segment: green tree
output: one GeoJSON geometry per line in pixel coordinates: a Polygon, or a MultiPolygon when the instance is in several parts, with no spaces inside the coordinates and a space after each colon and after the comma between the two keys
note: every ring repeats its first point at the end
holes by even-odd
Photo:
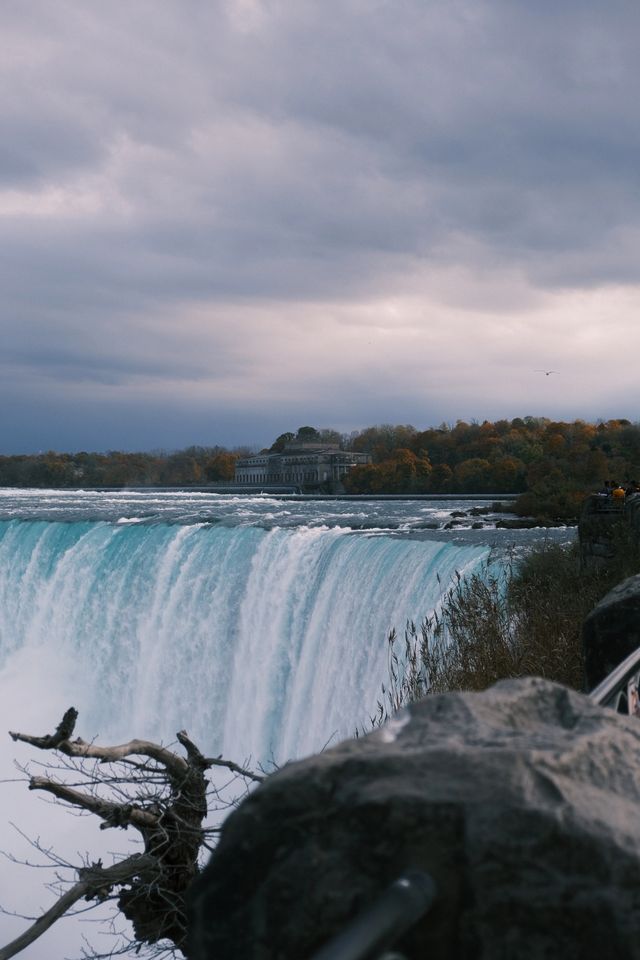
{"type": "Polygon", "coordinates": [[[270,448],[270,452],[279,453],[283,451],[286,444],[291,442],[296,439],[296,435],[290,432],[286,432],[278,436],[270,448]]]}
{"type": "Polygon", "coordinates": [[[321,438],[317,429],[310,426],[302,426],[298,428],[295,439],[301,443],[308,442],[319,442],[321,438]]]}
{"type": "Polygon", "coordinates": [[[454,472],[454,482],[458,490],[469,493],[476,492],[490,492],[491,480],[491,465],[486,459],[478,458],[471,458],[456,465],[454,472]]]}

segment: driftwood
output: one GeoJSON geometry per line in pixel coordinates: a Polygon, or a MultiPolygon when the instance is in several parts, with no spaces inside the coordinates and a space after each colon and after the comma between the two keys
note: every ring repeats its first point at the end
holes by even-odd
{"type": "Polygon", "coordinates": [[[246,781],[260,781],[264,777],[223,758],[206,758],[183,730],[176,735],[185,756],[150,741],[134,739],[122,745],[102,746],[72,737],[78,712],[70,707],[53,734],[41,736],[10,732],[12,739],[46,751],[57,751],[79,766],[83,774],[81,790],[52,775],[29,777],[29,789],[47,792],[61,802],[96,815],[101,821],[101,829],[133,827],[142,838],[144,851],[104,868],[100,861],[77,869],[78,880],[20,936],[0,950],[0,960],[8,960],[38,938],[79,900],[99,901],[117,897],[117,907],[133,925],[135,943],[151,945],[167,942],[181,950],[186,939],[185,893],[199,870],[198,859],[209,831],[204,826],[211,789],[206,773],[211,766],[223,766],[246,781]]]}

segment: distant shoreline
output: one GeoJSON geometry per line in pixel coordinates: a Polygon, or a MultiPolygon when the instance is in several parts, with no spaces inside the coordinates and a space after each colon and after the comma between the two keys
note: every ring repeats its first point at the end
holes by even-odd
{"type": "Polygon", "coordinates": [[[300,493],[280,487],[276,488],[243,486],[231,485],[180,486],[89,486],[67,487],[0,487],[0,490],[17,490],[21,489],[48,490],[59,492],[92,492],[171,493],[203,493],[245,495],[249,496],[264,495],[279,499],[335,501],[353,501],[357,502],[374,501],[515,501],[521,494],[513,493],[496,493],[396,494],[348,494],[300,493]]]}

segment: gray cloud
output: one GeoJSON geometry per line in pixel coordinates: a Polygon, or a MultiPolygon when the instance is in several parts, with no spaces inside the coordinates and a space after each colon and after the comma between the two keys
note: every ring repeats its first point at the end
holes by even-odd
{"type": "MultiPolygon", "coordinates": [[[[278,420],[278,385],[287,382],[286,363],[295,363],[310,396],[307,420],[326,422],[348,408],[354,425],[380,419],[423,420],[489,415],[504,404],[482,374],[465,373],[465,387],[449,390],[439,371],[455,378],[461,348],[492,362],[495,315],[503,316],[501,363],[517,370],[536,341],[527,317],[545,338],[541,351],[571,358],[571,339],[558,333],[558,318],[577,290],[596,298],[601,289],[637,288],[639,89],[636,49],[640,9],[626,0],[530,4],[520,0],[334,0],[321,6],[311,0],[221,0],[88,6],[76,0],[10,0],[0,13],[6,56],[0,69],[0,327],[4,381],[46,394],[48,404],[78,402],[80,387],[100,391],[103,421],[125,393],[133,410],[122,444],[145,446],[151,408],[166,423],[167,394],[196,421],[213,403],[235,426],[267,402],[278,420]],[[394,331],[379,356],[412,370],[418,336],[424,379],[438,386],[426,395],[386,368],[372,351],[383,330],[394,331]],[[457,340],[430,347],[454,311],[457,340]]],[[[590,324],[625,325],[628,317],[586,308],[590,324]]],[[[532,384],[531,404],[547,402],[532,384]]],[[[560,393],[550,403],[569,411],[560,393]]],[[[633,293],[621,308],[633,312],[633,293]]]]}

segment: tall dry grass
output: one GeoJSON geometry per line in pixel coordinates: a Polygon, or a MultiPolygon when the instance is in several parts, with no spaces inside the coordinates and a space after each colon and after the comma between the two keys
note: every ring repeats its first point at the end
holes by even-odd
{"type": "Polygon", "coordinates": [[[546,542],[531,549],[521,561],[511,557],[506,564],[488,561],[483,570],[463,579],[460,575],[444,590],[439,608],[419,624],[408,623],[401,638],[395,630],[388,635],[388,683],[384,685],[373,723],[377,725],[403,705],[428,694],[459,690],[482,690],[502,679],[536,675],[582,690],[583,684],[581,629],[587,614],[616,583],[640,570],[640,551],[623,528],[617,536],[615,559],[599,568],[581,572],[577,545],[563,546],[546,542]]]}

